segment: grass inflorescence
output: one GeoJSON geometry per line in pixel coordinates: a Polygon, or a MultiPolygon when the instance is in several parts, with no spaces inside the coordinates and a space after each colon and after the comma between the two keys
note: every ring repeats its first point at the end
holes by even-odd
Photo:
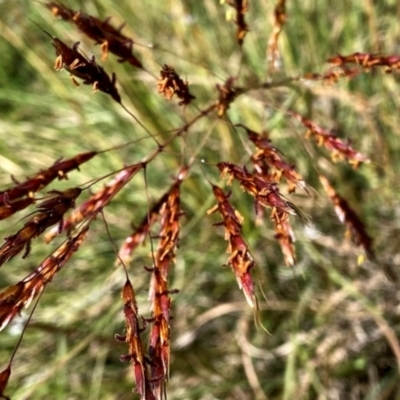
{"type": "Polygon", "coordinates": [[[96,2],[51,2],[5,3],[0,5],[2,67],[0,102],[4,115],[1,119],[0,229],[4,241],[0,247],[0,305],[1,349],[0,398],[167,399],[302,399],[317,398],[392,399],[400,395],[400,361],[398,289],[399,182],[398,101],[397,93],[400,64],[395,45],[399,32],[394,5],[357,1],[332,8],[310,2],[213,1],[129,2],[113,3],[103,0],[96,2]]]}

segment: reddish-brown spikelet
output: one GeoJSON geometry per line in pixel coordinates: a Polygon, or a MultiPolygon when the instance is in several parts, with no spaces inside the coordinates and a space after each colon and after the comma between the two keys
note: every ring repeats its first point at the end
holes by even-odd
{"type": "Polygon", "coordinates": [[[236,277],[240,289],[242,290],[249,305],[253,308],[257,303],[254,288],[254,284],[251,275],[251,270],[254,266],[254,261],[242,236],[241,227],[243,219],[239,213],[231,205],[228,200],[229,196],[224,193],[222,189],[217,186],[212,185],[214,195],[218,204],[207,212],[209,214],[216,212],[218,210],[223,219],[222,223],[225,229],[225,238],[229,243],[227,251],[230,255],[228,261],[236,277]]]}
{"type": "Polygon", "coordinates": [[[97,64],[94,56],[90,60],[78,51],[79,42],[70,47],[58,38],[52,36],[47,32],[43,30],[52,40],[53,47],[55,47],[56,57],[54,69],[59,70],[63,68],[71,74],[74,85],[79,86],[79,83],[74,79],[76,78],[81,79],[85,85],[93,85],[93,93],[98,90],[107,94],[112,97],[113,100],[120,104],[121,102],[121,98],[115,85],[116,81],[116,77],[114,73],[110,77],[101,66],[97,64]]]}
{"type": "Polygon", "coordinates": [[[120,248],[118,254],[118,259],[122,259],[122,261],[126,264],[130,262],[132,254],[137,247],[144,242],[148,234],[151,227],[159,217],[159,210],[162,204],[163,203],[156,203],[147,215],[143,219],[139,226],[124,242],[120,248]]]}
{"type": "Polygon", "coordinates": [[[165,388],[165,383],[169,376],[170,354],[170,315],[171,299],[169,295],[177,291],[170,291],[168,287],[168,273],[172,263],[175,261],[175,251],[178,243],[180,226],[179,218],[182,214],[180,207],[180,187],[182,180],[187,176],[188,168],[183,167],[179,173],[177,178],[169,191],[166,199],[161,208],[160,213],[161,218],[160,225],[160,240],[155,255],[149,294],[151,304],[153,324],[150,336],[149,351],[149,355],[151,368],[151,385],[153,393],[156,399],[162,399],[165,388]]]}
{"type": "Polygon", "coordinates": [[[248,0],[226,0],[226,3],[232,7],[235,8],[236,12],[237,37],[237,42],[238,40],[239,45],[242,45],[245,36],[248,30],[248,26],[245,20],[245,15],[249,8],[248,4],[248,0]]]}
{"type": "Polygon", "coordinates": [[[144,165],[140,163],[127,167],[123,170],[110,182],[102,189],[93,195],[73,211],[68,218],[64,219],[62,226],[59,228],[50,230],[45,236],[45,241],[48,243],[56,236],[63,231],[70,231],[75,226],[86,218],[94,216],[104,208],[111,200],[132,178],[144,165]]]}
{"type": "Polygon", "coordinates": [[[49,2],[44,4],[44,6],[50,10],[55,17],[68,21],[72,19],[75,12],[72,10],[57,2],[49,2]]]}
{"type": "Polygon", "coordinates": [[[267,182],[260,178],[252,174],[244,167],[242,168],[232,163],[226,162],[221,162],[216,165],[221,170],[221,177],[229,176],[228,183],[229,185],[235,178],[239,183],[243,190],[255,197],[256,205],[256,210],[258,211],[260,205],[267,207],[272,208],[272,214],[277,211],[281,212],[285,212],[293,215],[298,214],[296,207],[290,202],[284,199],[279,190],[275,182],[267,182]]]}
{"type": "Polygon", "coordinates": [[[28,198],[17,200],[13,202],[9,202],[5,205],[4,206],[0,206],[0,220],[6,219],[7,218],[19,211],[24,209],[35,202],[35,199],[32,197],[28,197],[28,198]]]}
{"type": "Polygon", "coordinates": [[[164,205],[168,200],[170,193],[175,190],[176,184],[177,186],[177,181],[175,181],[171,188],[155,203],[147,214],[143,219],[139,226],[125,241],[121,247],[119,251],[119,256],[125,264],[129,262],[132,254],[136,247],[143,243],[151,227],[154,223],[160,216],[161,210],[164,205]]]}
{"type": "Polygon", "coordinates": [[[134,41],[121,33],[122,26],[118,29],[114,28],[109,22],[109,18],[104,21],[102,21],[97,18],[84,13],[80,11],[78,12],[71,10],[59,3],[50,2],[45,4],[46,7],[51,10],[54,15],[75,24],[78,29],[97,44],[101,44],[101,48],[103,53],[102,57],[103,61],[107,58],[108,52],[112,53],[118,57],[119,57],[118,62],[127,62],[136,67],[143,68],[142,64],[140,61],[132,52],[134,41]]]}
{"type": "Polygon", "coordinates": [[[167,282],[162,276],[161,272],[158,268],[154,268],[151,284],[152,300],[152,319],[154,320],[150,334],[149,349],[149,356],[151,376],[151,385],[152,391],[156,399],[161,399],[165,389],[165,383],[169,378],[170,352],[170,324],[169,326],[171,300],[169,294],[167,282]]]}
{"type": "Polygon", "coordinates": [[[275,236],[279,242],[287,265],[294,265],[295,261],[295,253],[293,245],[294,239],[294,235],[288,220],[289,214],[297,215],[304,219],[304,215],[300,211],[294,204],[288,201],[281,195],[278,187],[275,182],[268,182],[256,175],[250,173],[245,167],[241,168],[234,164],[226,162],[216,164],[222,173],[222,177],[229,175],[229,183],[234,179],[238,180],[243,190],[251,194],[255,199],[256,214],[259,216],[261,213],[261,206],[271,208],[270,218],[274,223],[276,235],[275,236]]]}
{"type": "Polygon", "coordinates": [[[350,145],[339,138],[331,131],[329,131],[321,127],[297,113],[289,111],[287,113],[297,119],[308,129],[307,136],[313,136],[319,145],[323,145],[332,152],[331,155],[333,161],[345,159],[356,168],[361,162],[368,163],[371,161],[364,155],[353,149],[350,145]]]}
{"type": "Polygon", "coordinates": [[[75,207],[75,202],[82,192],[82,189],[78,187],[75,187],[64,190],[65,191],[52,190],[48,192],[52,196],[48,199],[37,205],[39,212],[46,213],[50,215],[64,215],[66,211],[70,209],[75,207]]]}
{"type": "Polygon", "coordinates": [[[175,250],[177,246],[180,226],[179,221],[180,216],[182,215],[180,209],[180,182],[178,182],[172,189],[169,194],[168,198],[160,210],[161,220],[160,241],[156,256],[156,263],[158,268],[162,274],[163,279],[167,279],[169,263],[174,261],[175,254],[175,250]]]}
{"type": "Polygon", "coordinates": [[[287,18],[286,11],[286,0],[278,0],[274,10],[274,16],[275,18],[273,30],[269,39],[268,43],[267,52],[267,56],[268,68],[271,72],[279,69],[281,64],[280,60],[280,56],[278,48],[278,41],[279,37],[287,18]]]}
{"type": "Polygon", "coordinates": [[[54,180],[58,178],[59,180],[68,179],[67,173],[75,169],[79,170],[79,166],[94,157],[98,152],[94,152],[81,153],[70,159],[56,161],[52,166],[45,170],[39,172],[23,182],[19,183],[13,187],[4,191],[0,192],[0,205],[7,205],[11,201],[26,196],[32,197],[33,194],[49,184],[54,180]]]}
{"type": "Polygon", "coordinates": [[[10,398],[4,394],[4,392],[8,383],[11,373],[11,368],[9,365],[7,368],[0,372],[0,399],[9,400],[10,400],[10,398]]]}
{"type": "Polygon", "coordinates": [[[295,238],[294,233],[290,225],[289,219],[289,215],[286,213],[282,213],[276,212],[271,218],[274,223],[275,233],[275,237],[278,241],[280,245],[285,262],[287,266],[295,266],[296,256],[294,246],[295,238]]]}
{"type": "Polygon", "coordinates": [[[161,76],[157,82],[158,92],[162,94],[165,98],[170,100],[175,93],[180,100],[179,105],[186,105],[190,103],[195,98],[189,91],[188,87],[189,83],[182,80],[179,75],[175,72],[174,68],[165,64],[160,72],[161,76]]]}
{"type": "MultiPolygon", "coordinates": [[[[178,174],[178,176],[168,192],[165,201],[162,205],[159,214],[161,218],[160,227],[160,241],[155,256],[155,268],[159,270],[163,279],[167,282],[168,270],[170,263],[175,261],[175,250],[178,244],[180,225],[179,219],[182,215],[180,207],[180,185],[185,178],[188,172],[188,168],[183,167],[178,174]]],[[[150,292],[150,298],[153,298],[151,290],[150,292]]]]}
{"type": "Polygon", "coordinates": [[[252,162],[254,169],[254,175],[258,176],[258,177],[267,182],[274,182],[274,173],[273,169],[269,166],[265,159],[266,158],[258,158],[260,157],[255,158],[253,154],[250,160],[252,162]]]}
{"type": "Polygon", "coordinates": [[[364,53],[356,52],[349,55],[344,56],[339,54],[335,56],[328,59],[327,62],[332,64],[341,66],[347,64],[357,64],[361,66],[366,69],[369,69],[374,67],[381,66],[385,67],[385,72],[391,72],[400,69],[400,55],[388,55],[369,53],[364,53]]]}
{"type": "Polygon", "coordinates": [[[236,78],[230,77],[225,81],[224,85],[217,84],[216,87],[219,94],[219,98],[216,104],[218,117],[223,117],[228,109],[229,109],[230,105],[235,99],[237,95],[236,91],[233,85],[236,78]]]}
{"type": "Polygon", "coordinates": [[[64,213],[75,206],[75,201],[82,191],[80,188],[70,188],[62,192],[53,190],[49,193],[55,196],[37,205],[38,213],[25,223],[23,227],[15,234],[6,237],[5,242],[0,248],[0,266],[12,258],[25,248],[25,252],[23,258],[27,257],[30,251],[30,246],[31,240],[39,236],[49,227],[58,223],[58,231],[62,227],[64,213]]]}
{"type": "Polygon", "coordinates": [[[120,335],[116,334],[115,337],[118,341],[128,343],[129,349],[129,354],[120,357],[122,361],[131,361],[136,384],[136,391],[140,394],[142,399],[149,400],[155,399],[150,390],[149,380],[145,363],[146,363],[146,359],[143,348],[143,344],[140,335],[144,328],[140,328],[138,310],[134,290],[131,283],[127,277],[127,279],[121,293],[124,305],[125,325],[125,335],[120,335]]]}
{"type": "Polygon", "coordinates": [[[53,174],[56,173],[56,177],[60,180],[64,179],[68,179],[67,173],[75,169],[79,171],[79,167],[84,163],[90,160],[99,153],[95,151],[89,151],[91,152],[80,153],[73,157],[69,159],[65,160],[57,160],[50,168],[53,174]]]}
{"type": "Polygon", "coordinates": [[[358,246],[362,246],[367,255],[372,259],[375,259],[373,248],[373,241],[367,232],[364,224],[345,199],[338,194],[325,176],[321,175],[319,176],[321,184],[333,203],[334,209],[340,222],[346,225],[348,234],[355,242],[358,246]]]}
{"type": "MultiPolygon", "coordinates": [[[[294,192],[297,186],[298,187],[305,189],[305,183],[301,175],[296,170],[294,165],[290,165],[284,160],[281,152],[277,148],[272,145],[270,140],[269,140],[266,131],[262,136],[252,130],[241,124],[236,125],[243,127],[246,131],[249,139],[255,144],[258,149],[256,153],[252,155],[252,160],[255,165],[261,166],[260,160],[265,160],[266,164],[274,170],[268,173],[269,180],[279,183],[282,176],[285,178],[289,185],[289,193],[294,192]]],[[[263,170],[262,166],[259,170],[263,170]]]]}
{"type": "Polygon", "coordinates": [[[83,242],[89,229],[88,225],[80,229],[80,231],[70,238],[48,257],[30,274],[21,281],[16,284],[9,287],[0,293],[0,331],[20,312],[23,307],[28,307],[32,300],[39,295],[41,291],[45,288],[46,284],[51,281],[53,277],[66,263],[83,242]]]}
{"type": "Polygon", "coordinates": [[[322,73],[307,73],[302,76],[302,79],[307,80],[322,81],[328,84],[333,84],[337,82],[341,78],[347,77],[351,79],[363,72],[360,68],[349,68],[342,66],[339,67],[334,67],[322,73]]]}
{"type": "Polygon", "coordinates": [[[134,41],[121,33],[122,26],[118,29],[115,28],[108,22],[110,18],[102,21],[95,17],[80,12],[76,12],[73,17],[72,20],[81,31],[97,43],[101,45],[103,56],[102,55],[103,62],[107,57],[109,52],[119,57],[118,62],[125,62],[125,61],[138,68],[143,68],[143,66],[139,59],[132,53],[134,41]]]}

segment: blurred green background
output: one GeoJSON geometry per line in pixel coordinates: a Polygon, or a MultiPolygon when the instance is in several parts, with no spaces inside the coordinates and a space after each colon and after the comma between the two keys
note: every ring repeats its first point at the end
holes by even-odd
{"type": "MultiPolygon", "coordinates": [[[[268,130],[273,143],[295,164],[312,189],[312,197],[303,192],[288,197],[312,218],[309,227],[296,217],[291,219],[296,235],[297,267],[286,268],[267,213],[261,225],[256,225],[252,199],[233,184],[231,201],[245,218],[243,230],[257,264],[254,274],[260,303],[260,319],[271,335],[258,327],[230,269],[224,266],[228,257],[222,228],[211,225],[219,220],[205,212],[215,204],[207,178],[224,187],[214,163],[227,160],[241,165],[249,160],[249,144],[243,130],[236,130],[214,114],[199,120],[184,137],[176,140],[147,167],[147,188],[140,172],[104,211],[113,239],[119,246],[150,207],[170,186],[180,166],[193,155],[207,163],[196,162],[182,186],[182,231],[170,288],[180,288],[173,301],[171,378],[166,389],[170,399],[400,399],[399,293],[400,241],[400,121],[399,72],[388,74],[375,69],[350,80],[343,79],[333,86],[320,82],[298,82],[270,90],[255,90],[238,98],[228,111],[229,119],[258,131],[268,130]],[[356,263],[362,250],[350,242],[318,180],[318,173],[326,174],[363,220],[375,244],[377,262],[356,263]],[[350,141],[354,147],[370,157],[372,162],[355,170],[345,162],[333,164],[327,151],[304,139],[305,128],[281,111],[293,109],[350,141]]],[[[250,1],[246,17],[249,27],[242,51],[235,40],[235,22],[226,18],[233,9],[217,0],[153,0],[131,1],[90,0],[64,2],[68,6],[111,21],[116,26],[126,22],[123,32],[137,43],[134,50],[151,75],[109,56],[103,68],[115,72],[124,104],[149,130],[165,140],[171,130],[180,127],[217,99],[216,84],[222,84],[230,76],[238,76],[237,85],[243,87],[327,69],[326,59],[338,53],[369,52],[400,53],[400,2],[361,0],[335,2],[300,0],[287,1],[287,21],[279,41],[283,67],[272,75],[267,73],[266,47],[273,28],[275,1],[250,1]],[[186,108],[179,107],[175,98],[168,102],[157,93],[156,79],[163,64],[172,65],[183,79],[187,79],[196,100],[186,108]]],[[[0,5],[0,190],[10,187],[12,174],[18,181],[51,165],[56,160],[92,150],[102,150],[139,138],[146,138],[132,145],[97,156],[78,171],[69,174],[69,181],[55,182],[49,188],[60,189],[92,180],[141,159],[157,148],[154,140],[117,104],[101,92],[93,94],[90,86],[74,87],[66,71],[54,71],[55,54],[50,40],[32,21],[67,43],[81,42],[80,49],[100,60],[100,50],[68,23],[57,19],[38,1],[1,0],[0,5]]],[[[101,218],[93,222],[86,242],[45,290],[13,364],[13,373],[6,393],[14,399],[127,399],[139,397],[131,392],[134,386],[131,368],[118,359],[128,349],[112,337],[124,328],[120,291],[125,279],[122,269],[114,266],[115,256],[101,218]]],[[[0,269],[1,289],[22,279],[64,239],[60,238],[49,246],[35,239],[30,256],[24,261],[18,256],[0,269]]],[[[151,265],[149,242],[137,250],[129,267],[141,315],[150,315],[147,293],[149,275],[142,266],[151,265]]],[[[29,308],[0,334],[0,368],[5,367],[28,315],[29,308]]],[[[0,223],[2,238],[17,231],[28,211],[0,223]]],[[[91,189],[102,188],[104,180],[91,189]]]]}

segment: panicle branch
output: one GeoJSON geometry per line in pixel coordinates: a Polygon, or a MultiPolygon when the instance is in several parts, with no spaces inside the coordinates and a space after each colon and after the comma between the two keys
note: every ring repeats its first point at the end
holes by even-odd
{"type": "Polygon", "coordinates": [[[149,232],[151,227],[156,221],[159,217],[160,210],[166,199],[166,195],[164,195],[151,209],[147,214],[142,220],[140,224],[128,238],[124,242],[120,248],[118,254],[118,258],[122,260],[126,265],[130,262],[132,254],[137,247],[144,242],[149,232]]]}

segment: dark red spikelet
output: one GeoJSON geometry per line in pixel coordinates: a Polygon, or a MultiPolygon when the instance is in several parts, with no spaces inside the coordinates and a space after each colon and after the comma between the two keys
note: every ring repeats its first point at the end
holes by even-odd
{"type": "Polygon", "coordinates": [[[50,167],[34,175],[25,181],[18,184],[4,191],[0,192],[0,205],[6,205],[11,201],[26,196],[32,197],[32,194],[38,191],[49,184],[54,180],[58,178],[59,180],[68,179],[67,174],[74,169],[79,169],[80,165],[88,161],[99,153],[92,150],[92,152],[81,153],[72,158],[65,160],[58,160],[50,167]]]}
{"type": "Polygon", "coordinates": [[[340,222],[346,225],[348,234],[355,242],[359,246],[363,247],[368,257],[370,257],[373,261],[375,258],[375,254],[373,248],[373,241],[367,232],[364,224],[346,200],[338,194],[325,176],[320,175],[320,180],[323,187],[332,201],[334,208],[340,222]]]}
{"type": "Polygon", "coordinates": [[[9,365],[7,368],[0,372],[0,399],[9,400],[10,400],[10,397],[6,396],[4,393],[6,387],[8,383],[11,373],[11,368],[9,365]]]}
{"type": "Polygon", "coordinates": [[[248,303],[251,307],[255,307],[257,303],[253,281],[251,275],[251,270],[254,266],[254,262],[246,243],[242,236],[241,226],[243,221],[242,216],[233,208],[229,202],[229,194],[225,194],[222,189],[215,185],[212,185],[214,195],[218,204],[211,209],[206,213],[211,214],[218,210],[222,218],[222,224],[225,229],[225,238],[229,243],[227,251],[230,255],[228,261],[236,277],[239,287],[243,292],[248,303]]]}
{"type": "Polygon", "coordinates": [[[6,219],[7,218],[19,211],[24,209],[35,202],[35,199],[32,197],[28,197],[28,198],[17,200],[13,202],[3,206],[0,206],[0,220],[6,219]]]}

